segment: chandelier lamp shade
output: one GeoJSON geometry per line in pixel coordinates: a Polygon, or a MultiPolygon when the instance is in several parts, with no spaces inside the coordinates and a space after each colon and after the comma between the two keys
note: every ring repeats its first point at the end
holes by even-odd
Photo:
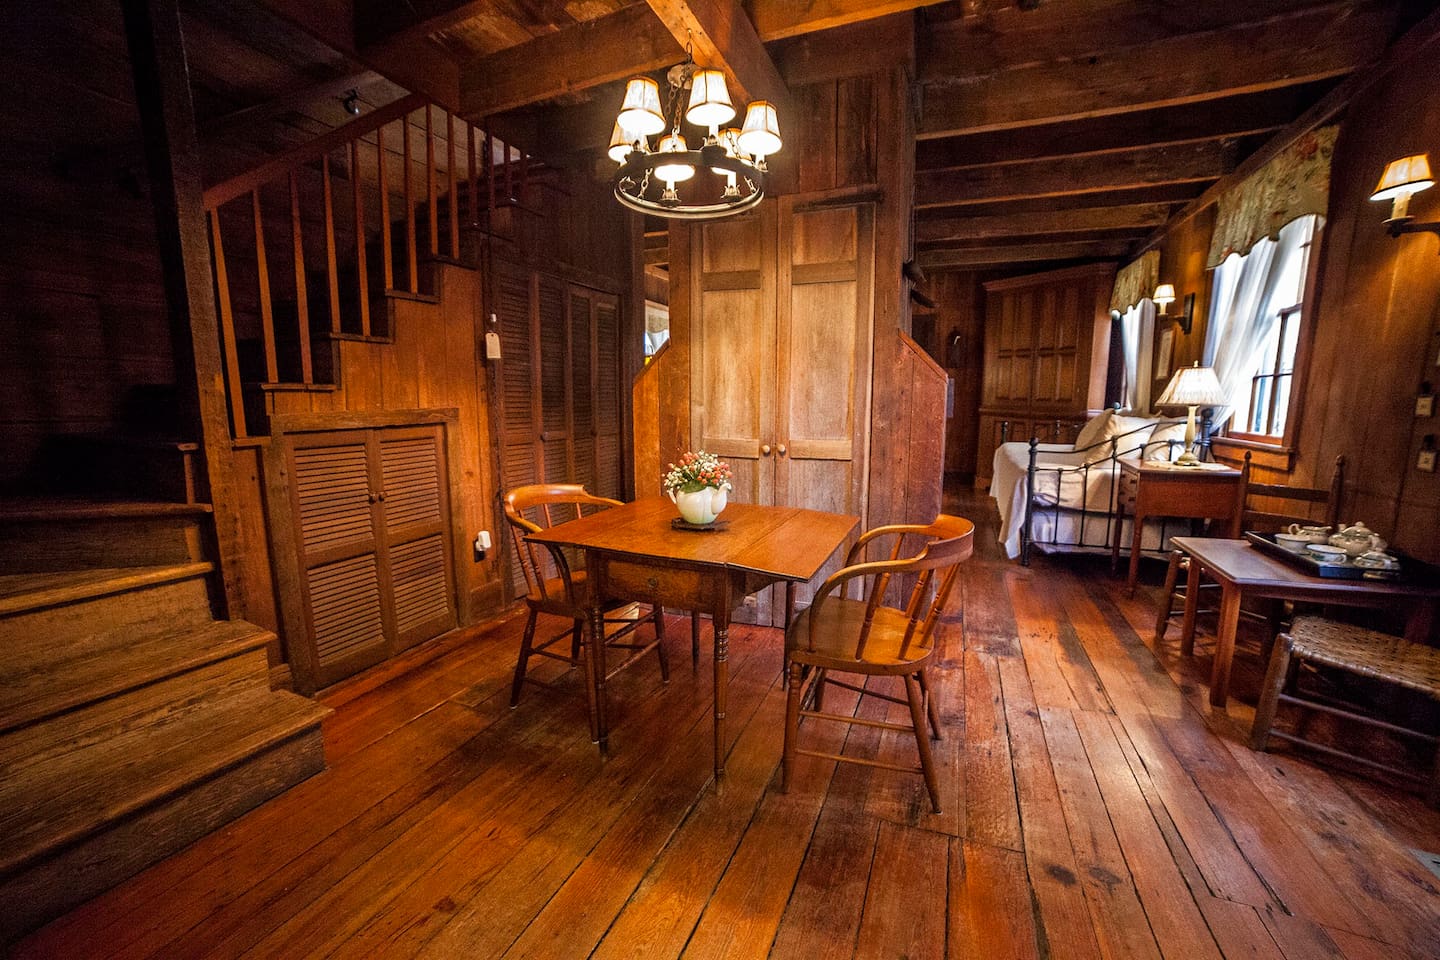
{"type": "Polygon", "coordinates": [[[701,220],[721,218],[753,208],[763,199],[768,175],[766,160],[782,148],[777,111],[771,101],[759,100],[749,103],[739,126],[732,125],[738,116],[722,70],[700,67],[689,59],[667,71],[668,94],[662,109],[659,83],[643,75],[629,80],[606,154],[619,165],[612,181],[617,201],[632,210],[664,218],[701,220]],[[681,127],[686,123],[700,130],[688,136],[681,127]]]}

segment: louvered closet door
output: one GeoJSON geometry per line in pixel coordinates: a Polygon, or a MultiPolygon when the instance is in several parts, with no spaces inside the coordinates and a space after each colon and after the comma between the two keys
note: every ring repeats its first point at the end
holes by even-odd
{"type": "Polygon", "coordinates": [[[620,432],[622,413],[620,387],[621,364],[620,351],[620,329],[618,297],[591,291],[594,308],[594,351],[595,389],[593,418],[596,465],[595,491],[602,496],[618,499],[622,497],[621,471],[622,467],[620,432]]]}
{"type": "Polygon", "coordinates": [[[293,507],[299,529],[297,537],[307,624],[314,646],[316,682],[321,687],[387,658],[389,651],[378,536],[382,523],[365,432],[314,434],[296,438],[289,453],[293,507]]]}
{"type": "MultiPolygon", "coordinates": [[[[536,441],[539,431],[536,361],[537,353],[532,339],[531,282],[527,274],[501,266],[496,266],[494,311],[497,315],[502,343],[501,378],[501,471],[504,490],[538,482],[540,478],[536,441]]],[[[521,596],[525,591],[523,572],[513,553],[512,537],[506,536],[506,546],[512,595],[521,596]]]]}
{"type": "Polygon", "coordinates": [[[403,649],[451,629],[456,625],[451,551],[449,547],[450,514],[446,478],[447,474],[441,430],[437,426],[376,431],[374,440],[380,464],[384,542],[382,573],[390,584],[386,596],[390,603],[396,649],[403,649]]]}

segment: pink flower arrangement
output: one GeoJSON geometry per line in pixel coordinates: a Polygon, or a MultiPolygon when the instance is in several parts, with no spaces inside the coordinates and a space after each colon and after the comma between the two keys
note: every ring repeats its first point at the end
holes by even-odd
{"type": "Polygon", "coordinates": [[[669,463],[663,480],[664,490],[692,493],[705,488],[717,488],[732,489],[730,466],[717,456],[702,450],[697,452],[687,452],[680,459],[679,463],[669,463]]]}

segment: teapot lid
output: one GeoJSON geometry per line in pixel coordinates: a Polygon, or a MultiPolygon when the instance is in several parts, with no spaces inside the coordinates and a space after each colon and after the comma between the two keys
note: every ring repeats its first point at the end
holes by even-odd
{"type": "Polygon", "coordinates": [[[1368,535],[1373,533],[1362,521],[1358,521],[1350,526],[1342,528],[1341,532],[1345,534],[1353,534],[1357,535],[1362,534],[1368,535]]]}

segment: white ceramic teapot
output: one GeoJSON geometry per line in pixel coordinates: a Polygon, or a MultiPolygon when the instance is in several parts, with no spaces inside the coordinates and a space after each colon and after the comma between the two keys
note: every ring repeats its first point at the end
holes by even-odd
{"type": "Polygon", "coordinates": [[[1351,526],[1345,527],[1329,538],[1329,544],[1342,548],[1348,557],[1354,558],[1371,551],[1384,551],[1388,544],[1360,521],[1351,526]]]}
{"type": "Polygon", "coordinates": [[[1331,526],[1305,525],[1297,523],[1291,523],[1286,529],[1286,533],[1299,537],[1303,537],[1306,543],[1325,543],[1330,535],[1331,526]]]}
{"type": "Polygon", "coordinates": [[[706,525],[714,522],[717,517],[727,506],[728,498],[726,486],[704,487],[693,492],[678,492],[674,489],[669,490],[669,494],[684,520],[695,525],[706,525]]]}

